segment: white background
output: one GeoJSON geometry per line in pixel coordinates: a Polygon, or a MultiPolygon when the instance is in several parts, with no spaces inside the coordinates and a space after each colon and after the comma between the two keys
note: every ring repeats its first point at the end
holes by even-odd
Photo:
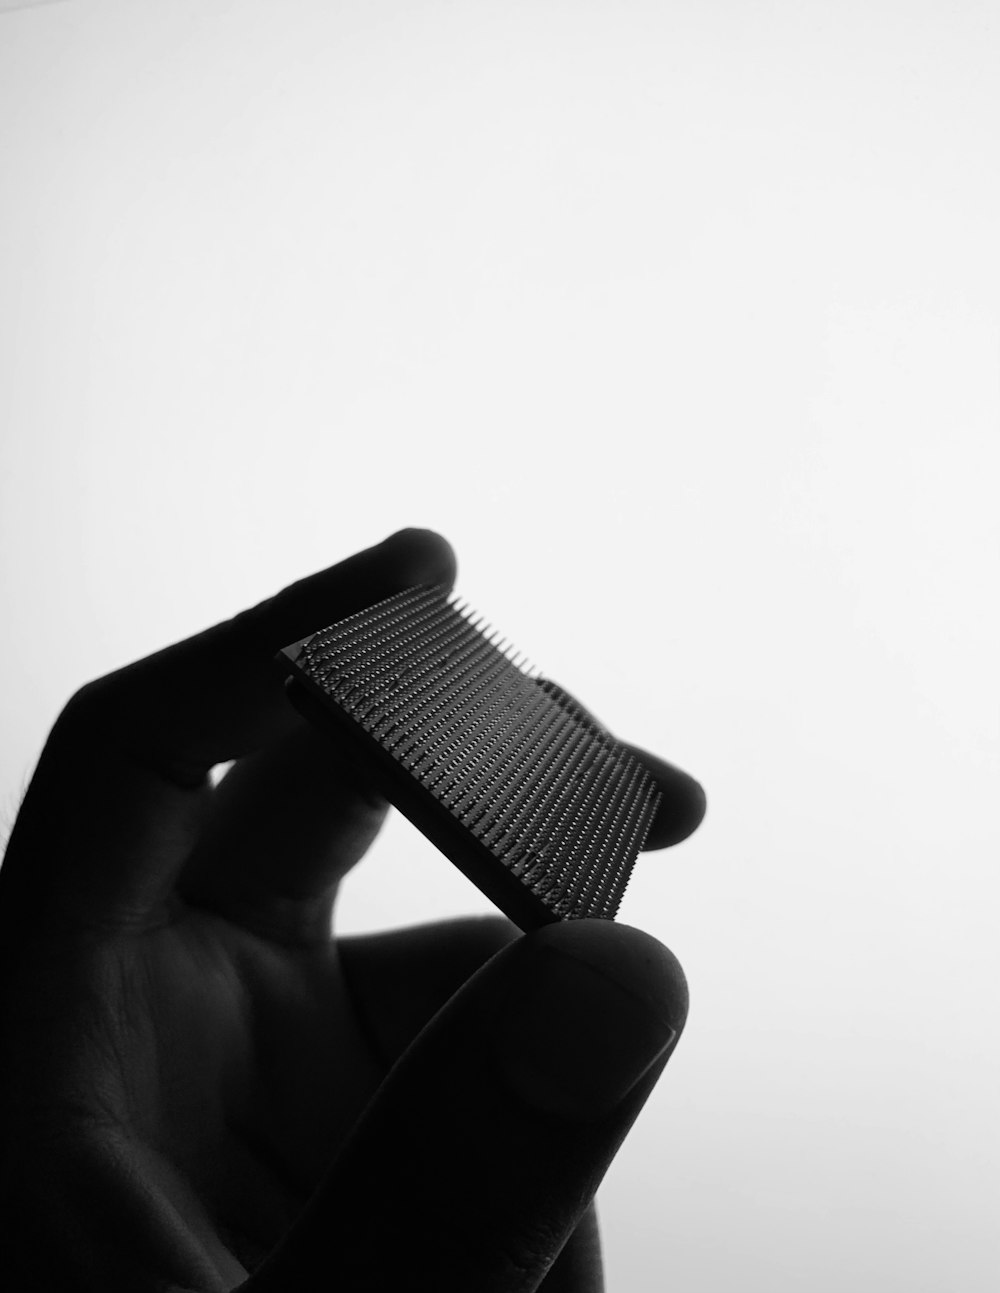
{"type": "MultiPolygon", "coordinates": [[[[709,788],[710,816],[691,842],[641,861],[621,915],[672,945],[689,971],[693,1008],[685,1040],[601,1193],[611,1293],[987,1292],[997,1288],[997,1038],[998,432],[1000,425],[1000,29],[995,3],[465,0],[74,0],[0,14],[0,343],[3,800],[8,819],[58,706],[79,683],[198,629],[407,523],[439,528],[459,549],[461,592],[617,730],[690,768],[709,788]]],[[[478,894],[403,823],[396,821],[346,887],[341,925],[360,930],[486,908],[478,894]]]]}

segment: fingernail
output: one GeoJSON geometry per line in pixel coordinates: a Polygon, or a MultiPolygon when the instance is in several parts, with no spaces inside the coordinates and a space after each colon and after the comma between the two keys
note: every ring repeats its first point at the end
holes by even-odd
{"type": "Polygon", "coordinates": [[[524,977],[509,999],[497,1027],[495,1043],[503,1076],[518,1097],[534,1109],[574,1119],[591,1120],[611,1113],[674,1044],[679,1032],[663,1013],[586,959],[549,947],[534,951],[524,977]]]}

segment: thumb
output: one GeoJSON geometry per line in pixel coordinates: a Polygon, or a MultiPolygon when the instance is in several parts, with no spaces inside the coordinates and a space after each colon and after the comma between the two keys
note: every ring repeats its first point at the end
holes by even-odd
{"type": "Polygon", "coordinates": [[[676,1042],[686,1014],[687,990],[681,969],[667,948],[638,930],[606,921],[581,920],[546,926],[501,949],[441,1010],[393,1069],[301,1218],[244,1288],[246,1293],[337,1288],[345,1293],[433,1290],[437,1293],[533,1293],[581,1218],[676,1042]]]}

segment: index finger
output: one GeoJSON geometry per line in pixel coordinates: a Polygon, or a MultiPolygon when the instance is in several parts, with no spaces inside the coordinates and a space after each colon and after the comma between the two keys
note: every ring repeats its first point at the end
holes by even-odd
{"type": "Polygon", "coordinates": [[[27,910],[35,921],[57,908],[72,921],[141,923],[165,900],[197,834],[209,790],[208,773],[212,766],[262,748],[301,722],[285,699],[282,679],[272,663],[275,653],[284,645],[416,583],[452,583],[456,562],[450,544],[432,531],[409,529],[291,586],[246,612],[84,687],[66,706],[48,739],[13,830],[0,878],[0,907],[6,921],[27,910]]]}

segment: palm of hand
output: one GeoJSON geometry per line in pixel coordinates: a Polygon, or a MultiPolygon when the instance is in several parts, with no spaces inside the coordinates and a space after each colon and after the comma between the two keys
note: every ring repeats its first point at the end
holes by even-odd
{"type": "Polygon", "coordinates": [[[439,1006],[515,931],[499,920],[466,920],[392,934],[303,944],[283,943],[178,899],[165,922],[139,931],[80,932],[33,944],[16,980],[28,989],[8,996],[20,1044],[3,1082],[8,1125],[18,1128],[10,1147],[10,1170],[18,1170],[22,1239],[35,1256],[37,1287],[76,1287],[73,1276],[83,1269],[116,1271],[124,1289],[171,1287],[217,1293],[243,1282],[294,1224],[392,1063],[439,1006]],[[68,1212],[78,1215],[86,1234],[83,1244],[66,1251],[64,1236],[46,1230],[68,1212]],[[400,961],[407,965],[408,988],[399,986],[400,961]]]}
{"type": "Polygon", "coordinates": [[[142,1262],[192,1286],[229,1289],[255,1267],[299,1214],[385,1072],[386,1063],[365,1036],[347,986],[337,945],[282,946],[207,912],[181,906],[170,923],[145,931],[61,942],[56,955],[44,944],[27,978],[37,986],[37,1012],[26,1002],[21,1008],[36,1017],[35,1046],[20,1051],[20,1066],[32,1095],[30,1117],[57,1145],[58,1163],[46,1165],[40,1187],[49,1196],[54,1178],[91,1192],[91,1219],[116,1218],[110,1239],[118,1251],[131,1231],[142,1239],[142,1262]],[[58,996],[46,990],[53,976],[58,979],[58,996]],[[134,1193],[138,1177],[146,1183],[140,1199],[134,1193]]]}

